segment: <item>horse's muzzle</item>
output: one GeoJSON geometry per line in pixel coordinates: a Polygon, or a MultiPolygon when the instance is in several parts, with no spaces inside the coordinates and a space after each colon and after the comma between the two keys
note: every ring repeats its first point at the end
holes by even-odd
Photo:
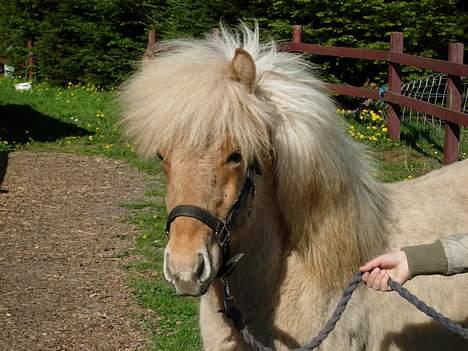
{"type": "Polygon", "coordinates": [[[200,296],[205,293],[212,279],[212,270],[213,271],[210,258],[207,253],[198,253],[195,259],[190,262],[177,260],[175,256],[166,248],[164,260],[164,276],[175,288],[178,295],[200,296]]]}

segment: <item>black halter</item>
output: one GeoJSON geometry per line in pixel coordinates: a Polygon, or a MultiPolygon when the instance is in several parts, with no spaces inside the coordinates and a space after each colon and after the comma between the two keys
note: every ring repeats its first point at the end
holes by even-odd
{"type": "Polygon", "coordinates": [[[236,220],[246,205],[253,200],[255,193],[254,173],[261,176],[261,171],[257,160],[254,160],[247,169],[246,179],[237,199],[223,221],[206,210],[197,206],[191,205],[179,205],[173,208],[168,215],[166,223],[166,233],[169,235],[170,225],[176,218],[181,216],[194,218],[202,222],[212,229],[222,250],[222,263],[218,271],[217,277],[224,278],[230,274],[237,263],[243,257],[242,253],[236,255],[228,259],[229,255],[229,245],[231,232],[236,220]]]}

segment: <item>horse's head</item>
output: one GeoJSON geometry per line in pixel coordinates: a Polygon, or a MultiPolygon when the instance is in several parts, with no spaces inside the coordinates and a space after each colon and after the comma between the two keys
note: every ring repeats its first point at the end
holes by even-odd
{"type": "MultiPolygon", "coordinates": [[[[169,212],[169,240],[165,252],[164,273],[180,294],[201,295],[225,266],[216,223],[224,221],[244,189],[256,159],[262,167],[265,175],[257,180],[263,206],[257,206],[259,199],[253,203],[253,214],[259,213],[269,206],[276,206],[291,225],[290,230],[296,244],[305,255],[313,254],[312,242],[302,229],[311,221],[310,214],[314,213],[324,223],[323,217],[317,209],[324,211],[337,202],[344,190],[364,179],[364,183],[373,184],[366,176],[368,165],[356,157],[358,146],[345,137],[337,122],[335,106],[322,91],[322,86],[308,70],[309,65],[294,54],[278,51],[275,44],[260,45],[258,32],[241,27],[242,36],[222,29],[222,36],[201,40],[175,41],[161,44],[160,50],[154,59],[146,60],[139,71],[125,84],[122,95],[125,111],[124,123],[126,131],[144,156],[154,157],[159,151],[167,179],[167,208],[169,212]],[[179,212],[181,204],[191,206],[179,212]]],[[[242,245],[250,239],[243,237],[244,233],[256,233],[243,225],[253,218],[241,217],[251,204],[242,205],[241,216],[234,227],[233,246],[242,245]]]]}
{"type": "MultiPolygon", "coordinates": [[[[167,207],[169,214],[167,229],[169,237],[164,256],[164,272],[166,279],[174,285],[178,294],[197,295],[203,294],[222,268],[223,260],[227,259],[225,251],[223,256],[223,245],[225,238],[219,235],[227,235],[225,225],[229,226],[229,221],[246,211],[253,180],[253,160],[247,160],[242,153],[240,145],[227,136],[221,145],[212,144],[189,154],[185,148],[177,148],[169,150],[161,150],[159,153],[167,180],[167,207]]],[[[252,92],[255,79],[255,66],[251,57],[245,50],[237,49],[228,74],[229,78],[240,83],[248,92],[252,92]]]]}

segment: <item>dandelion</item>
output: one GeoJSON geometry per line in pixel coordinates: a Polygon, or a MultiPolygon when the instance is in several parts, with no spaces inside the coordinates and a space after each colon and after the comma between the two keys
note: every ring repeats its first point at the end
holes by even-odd
{"type": "Polygon", "coordinates": [[[91,141],[95,140],[94,139],[94,138],[91,134],[89,137],[88,135],[88,140],[91,141]]]}

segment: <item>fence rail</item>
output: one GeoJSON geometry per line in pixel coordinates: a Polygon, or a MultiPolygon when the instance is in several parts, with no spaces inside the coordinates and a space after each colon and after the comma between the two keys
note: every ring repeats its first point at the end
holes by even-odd
{"type": "Polygon", "coordinates": [[[450,43],[448,47],[448,61],[427,58],[403,53],[403,32],[392,32],[390,38],[390,50],[382,50],[358,48],[324,46],[302,42],[302,33],[301,26],[295,24],[292,29],[292,42],[283,44],[283,49],[293,52],[308,53],[318,55],[352,58],[388,62],[388,90],[382,97],[377,90],[349,85],[337,84],[327,84],[329,90],[337,94],[377,100],[381,99],[387,103],[387,121],[389,133],[393,140],[400,140],[400,106],[404,106],[438,118],[445,122],[444,155],[444,163],[448,164],[458,160],[459,154],[460,126],[468,127],[468,114],[462,112],[462,77],[468,77],[468,65],[463,64],[464,45],[460,43],[450,43]],[[447,105],[444,107],[401,95],[402,78],[401,69],[402,65],[431,70],[448,74],[447,105]]]}

